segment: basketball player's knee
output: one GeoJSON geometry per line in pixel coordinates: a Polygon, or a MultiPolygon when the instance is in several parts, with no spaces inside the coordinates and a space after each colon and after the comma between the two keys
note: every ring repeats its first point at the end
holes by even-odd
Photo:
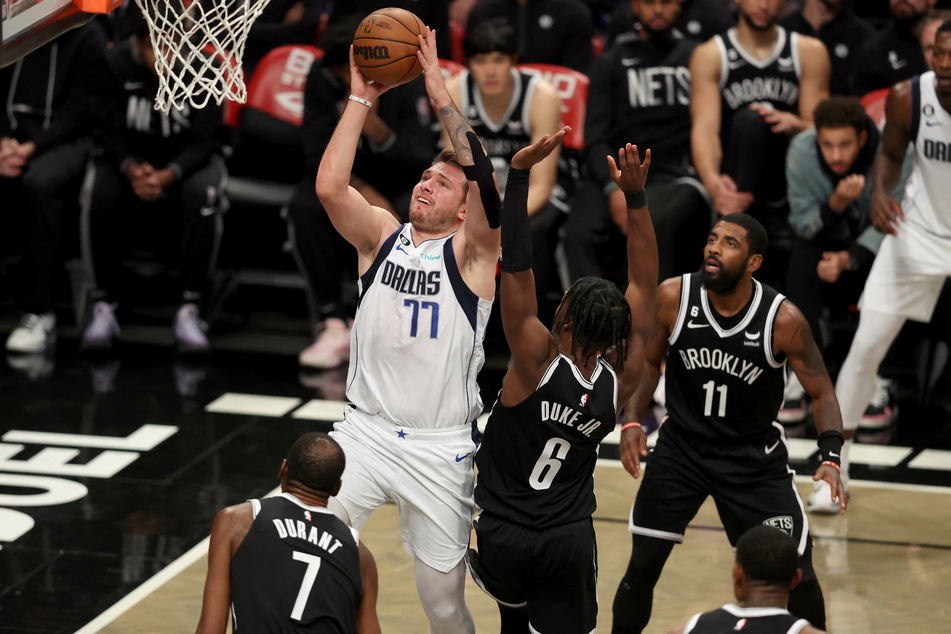
{"type": "Polygon", "coordinates": [[[661,574],[664,564],[672,549],[673,543],[658,539],[634,536],[631,557],[626,571],[622,580],[622,584],[627,584],[630,588],[638,590],[649,590],[655,585],[661,574]]]}
{"type": "Polygon", "coordinates": [[[472,618],[465,603],[465,565],[463,561],[447,573],[437,571],[417,559],[416,570],[416,582],[421,602],[430,624],[432,633],[451,632],[466,632],[472,630],[472,618]]]}

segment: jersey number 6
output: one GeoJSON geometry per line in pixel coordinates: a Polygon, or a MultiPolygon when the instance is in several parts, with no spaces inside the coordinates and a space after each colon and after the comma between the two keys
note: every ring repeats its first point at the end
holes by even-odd
{"type": "Polygon", "coordinates": [[[530,475],[529,482],[532,488],[536,490],[545,490],[549,488],[561,467],[570,447],[570,442],[562,438],[554,437],[548,440],[530,475]]]}

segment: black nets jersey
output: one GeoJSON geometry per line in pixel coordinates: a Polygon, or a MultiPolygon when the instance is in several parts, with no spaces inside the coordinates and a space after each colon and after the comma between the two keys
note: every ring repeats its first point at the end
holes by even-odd
{"type": "Polygon", "coordinates": [[[713,36],[720,53],[721,67],[719,87],[721,94],[721,138],[729,138],[731,124],[734,113],[756,102],[770,104],[777,110],[798,113],[799,87],[801,72],[798,44],[799,35],[776,25],[777,39],[773,50],[767,58],[760,60],[749,54],[738,42],[735,28],[729,29],[726,33],[713,36]]]}
{"type": "Polygon", "coordinates": [[[505,113],[501,120],[496,122],[491,119],[486,111],[479,91],[471,74],[467,70],[460,72],[460,89],[461,97],[460,110],[481,140],[489,157],[503,159],[506,167],[519,149],[528,145],[531,139],[531,129],[529,119],[529,110],[536,83],[541,79],[541,75],[521,72],[512,68],[511,72],[515,85],[514,91],[505,113]]]}
{"type": "Polygon", "coordinates": [[[689,59],[698,42],[675,35],[669,39],[659,37],[642,39],[633,30],[619,36],[615,44],[592,63],[585,121],[586,165],[591,174],[602,187],[612,183],[605,155],[613,155],[627,142],[636,141],[639,147],[652,149],[652,184],[656,185],[690,174],[690,116],[689,107],[691,94],[689,59]]]}
{"type": "Polygon", "coordinates": [[[533,394],[517,405],[508,408],[497,400],[488,420],[482,444],[476,455],[478,474],[474,499],[482,509],[514,523],[538,529],[567,524],[589,517],[596,508],[593,477],[600,441],[615,428],[618,396],[618,383],[614,370],[606,361],[600,359],[589,382],[566,356],[560,355],[553,360],[533,394]]]}
{"type": "Polygon", "coordinates": [[[255,514],[253,524],[231,561],[232,611],[234,633],[349,633],[355,631],[355,613],[362,591],[357,532],[349,527],[325,508],[308,506],[289,494],[283,492],[280,496],[251,501],[255,514]]]}
{"type": "Polygon", "coordinates": [[[809,625],[807,620],[796,617],[783,608],[742,608],[734,604],[728,604],[718,609],[693,616],[687,623],[684,629],[684,634],[727,634],[740,631],[744,634],[796,634],[809,625]]]}
{"type": "Polygon", "coordinates": [[[784,296],[754,279],[752,297],[731,328],[721,326],[727,319],[717,314],[710,304],[706,289],[701,285],[699,273],[683,275],[678,316],[670,336],[665,374],[668,412],[671,421],[697,435],[713,438],[750,436],[762,432],[771,426],[782,404],[785,384],[785,359],[775,358],[773,350],[773,329],[775,319],[784,296]]]}

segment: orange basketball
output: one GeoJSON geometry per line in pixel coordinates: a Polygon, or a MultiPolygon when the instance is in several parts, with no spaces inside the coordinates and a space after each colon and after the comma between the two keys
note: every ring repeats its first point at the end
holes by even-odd
{"type": "Polygon", "coordinates": [[[366,78],[382,85],[394,85],[407,82],[419,75],[422,70],[416,54],[419,49],[418,35],[422,34],[424,26],[417,16],[406,10],[399,8],[384,8],[371,13],[360,24],[356,31],[353,42],[353,50],[356,63],[366,78]]]}

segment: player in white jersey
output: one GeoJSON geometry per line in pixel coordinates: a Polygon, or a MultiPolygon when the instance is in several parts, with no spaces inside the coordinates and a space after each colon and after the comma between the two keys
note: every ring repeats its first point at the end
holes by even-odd
{"type": "Polygon", "coordinates": [[[347,397],[353,405],[331,434],[344,448],[348,464],[343,487],[329,507],[353,526],[361,529],[375,508],[391,500],[400,512],[400,535],[407,552],[414,557],[417,588],[433,632],[475,632],[474,623],[465,602],[465,556],[473,511],[473,458],[476,448],[470,423],[483,410],[475,378],[484,361],[482,341],[495,290],[495,275],[500,249],[500,201],[492,167],[475,134],[451,100],[437,58],[434,32],[427,28],[418,57],[424,69],[427,91],[452,142],[454,153],[444,151],[422,175],[410,202],[409,223],[402,225],[382,208],[373,206],[349,184],[355,151],[368,111],[387,87],[366,81],[351,57],[351,95],[319,167],[315,188],[335,227],[358,251],[359,299],[352,335],[347,397]]]}
{"type": "MultiPolygon", "coordinates": [[[[946,277],[951,275],[951,211],[948,206],[951,194],[951,32],[951,20],[938,28],[933,51],[932,70],[892,87],[886,102],[886,120],[882,136],[882,145],[873,167],[872,220],[886,235],[868,277],[860,303],[860,321],[847,357],[839,373],[836,390],[842,413],[845,442],[842,452],[842,478],[846,486],[849,454],[855,432],[874,388],[874,376],[888,349],[907,319],[923,322],[930,321],[946,277]],[[909,142],[913,143],[913,165],[901,205],[887,193],[899,180],[902,164],[909,142]]],[[[809,511],[833,513],[829,488],[819,483],[809,500],[809,511]]]]}

